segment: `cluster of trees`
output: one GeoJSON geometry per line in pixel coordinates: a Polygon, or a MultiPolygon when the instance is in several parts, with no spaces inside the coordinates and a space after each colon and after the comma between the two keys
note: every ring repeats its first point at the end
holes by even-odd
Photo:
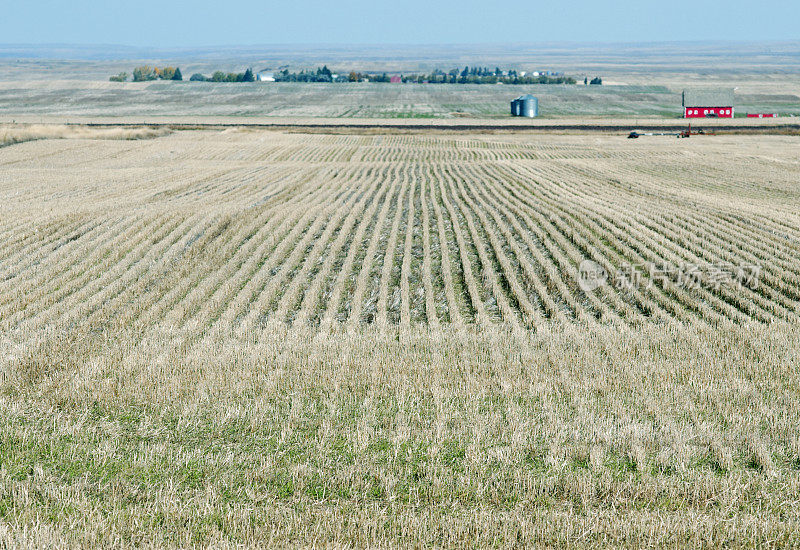
{"type": "MultiPolygon", "coordinates": [[[[532,75],[522,74],[515,70],[503,71],[498,67],[493,70],[483,67],[466,67],[462,69],[453,69],[447,72],[438,69],[429,74],[412,74],[399,76],[402,82],[430,83],[491,84],[501,83],[508,84],[576,84],[573,78],[560,75],[532,75]]],[[[332,73],[326,65],[313,71],[301,71],[297,73],[290,73],[287,68],[275,75],[276,81],[295,82],[356,82],[366,80],[373,82],[391,82],[391,77],[385,73],[380,74],[352,71],[346,76],[340,76],[332,73]]]]}
{"type": "Polygon", "coordinates": [[[274,75],[276,81],[287,82],[329,82],[346,80],[338,77],[326,65],[315,70],[302,70],[296,73],[293,73],[286,69],[274,75]]]}
{"type": "Polygon", "coordinates": [[[136,67],[133,72],[133,81],[135,82],[157,80],[172,80],[179,81],[183,79],[180,68],[174,67],[162,67],[164,68],[145,66],[136,67]]]}
{"type": "MultiPolygon", "coordinates": [[[[400,75],[401,82],[410,83],[507,84],[576,84],[573,78],[560,75],[529,75],[514,70],[502,71],[498,66],[494,70],[484,67],[464,67],[464,69],[453,69],[447,72],[437,69],[428,74],[400,75]]],[[[326,65],[313,70],[302,70],[298,72],[290,72],[287,68],[274,75],[275,80],[281,82],[356,82],[366,80],[373,82],[391,82],[391,77],[385,73],[380,74],[351,71],[347,76],[334,74],[326,65]]],[[[180,68],[140,66],[133,70],[133,82],[157,80],[183,80],[180,68]]],[[[190,81],[225,82],[253,82],[255,78],[252,68],[240,73],[228,73],[216,70],[210,77],[196,72],[190,77],[190,81]]],[[[129,74],[124,72],[111,77],[111,81],[124,82],[128,80],[129,74]]],[[[602,84],[602,79],[596,77],[589,82],[584,78],[584,84],[602,84]]]]}
{"type": "Polygon", "coordinates": [[[216,71],[209,77],[199,73],[195,73],[190,77],[190,81],[224,82],[254,82],[255,78],[252,69],[248,68],[242,73],[226,73],[222,71],[216,71]]]}
{"type": "Polygon", "coordinates": [[[464,67],[464,70],[452,69],[448,73],[438,69],[428,74],[417,74],[405,75],[401,77],[402,82],[466,84],[495,84],[499,83],[508,84],[575,84],[576,82],[573,78],[562,75],[541,75],[523,74],[516,70],[502,71],[498,66],[494,70],[478,67],[464,67]]]}
{"type": "MultiPolygon", "coordinates": [[[[146,65],[137,67],[133,70],[133,81],[138,82],[158,80],[170,80],[179,81],[183,80],[180,68],[174,67],[165,67],[161,68],[146,65]]],[[[130,75],[126,72],[122,72],[116,75],[111,76],[109,80],[115,82],[127,82],[130,75]]]]}
{"type": "Polygon", "coordinates": [[[584,85],[602,85],[602,78],[600,77],[596,77],[589,81],[587,76],[587,78],[584,78],[584,85]]]}

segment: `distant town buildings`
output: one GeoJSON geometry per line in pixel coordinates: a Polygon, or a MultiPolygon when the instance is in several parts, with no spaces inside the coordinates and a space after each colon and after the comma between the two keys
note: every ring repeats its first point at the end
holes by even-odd
{"type": "Polygon", "coordinates": [[[275,82],[276,80],[273,72],[259,72],[256,76],[256,80],[259,82],[275,82]]]}

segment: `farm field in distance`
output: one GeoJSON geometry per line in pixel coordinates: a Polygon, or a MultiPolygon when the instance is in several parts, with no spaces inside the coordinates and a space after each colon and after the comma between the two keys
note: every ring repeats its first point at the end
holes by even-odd
{"type": "Polygon", "coordinates": [[[800,192],[796,137],[730,135],[628,140],[612,135],[314,134],[247,129],[177,131],[40,126],[2,128],[0,141],[0,545],[145,546],[458,546],[593,545],[790,546],[800,544],[800,372],[800,192]],[[744,281],[696,279],[657,268],[759,268],[744,281]],[[590,289],[581,276],[587,261],[609,277],[590,289]],[[641,266],[636,278],[620,279],[627,266],[641,266]]]}
{"type": "MultiPolygon", "coordinates": [[[[234,117],[242,119],[309,118],[370,119],[447,119],[468,118],[509,119],[509,101],[526,92],[539,97],[542,117],[549,120],[565,118],[627,118],[642,117],[680,120],[682,87],[692,85],[670,76],[665,76],[655,82],[597,86],[567,85],[417,84],[347,83],[248,83],[168,82],[119,83],[73,80],[37,81],[0,81],[0,117],[5,121],[27,117],[110,118],[135,117],[138,123],[156,117],[193,117],[198,123],[210,117],[234,117]]],[[[707,82],[706,86],[737,86],[737,113],[765,112],[797,117],[800,113],[799,81],[793,77],[780,78],[774,77],[761,82],[742,82],[738,80],[707,82]]]]}

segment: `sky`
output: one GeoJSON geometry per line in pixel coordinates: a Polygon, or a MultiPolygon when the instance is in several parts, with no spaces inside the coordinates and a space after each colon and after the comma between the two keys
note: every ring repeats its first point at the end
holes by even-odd
{"type": "Polygon", "coordinates": [[[483,0],[327,0],[277,1],[253,0],[0,0],[0,44],[113,44],[157,48],[271,44],[449,44],[571,42],[637,42],[703,40],[761,41],[800,39],[800,0],[547,0],[483,0]]]}

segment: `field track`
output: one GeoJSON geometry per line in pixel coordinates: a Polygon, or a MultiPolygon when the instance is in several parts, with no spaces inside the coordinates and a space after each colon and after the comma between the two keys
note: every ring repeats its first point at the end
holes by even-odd
{"type": "MultiPolygon", "coordinates": [[[[527,125],[498,122],[475,122],[467,124],[440,122],[433,124],[416,123],[412,124],[382,121],[366,123],[352,122],[328,122],[319,123],[309,122],[253,122],[241,124],[236,122],[220,123],[168,123],[147,125],[156,128],[163,128],[177,130],[216,130],[234,128],[241,128],[320,133],[362,133],[366,132],[395,133],[443,132],[450,133],[517,133],[536,134],[561,133],[590,134],[595,133],[624,135],[636,130],[640,132],[680,132],[687,129],[688,124],[678,124],[671,122],[654,124],[650,121],[614,124],[580,123],[559,123],[527,125]]],[[[703,122],[693,124],[694,129],[705,128],[708,133],[735,135],[800,135],[800,124],[789,123],[785,124],[751,125],[717,123],[713,126],[703,122]]],[[[133,128],[142,127],[142,123],[121,123],[117,124],[97,123],[79,123],[75,125],[99,128],[133,128]]]]}
{"type": "Polygon", "coordinates": [[[800,135],[800,123],[793,117],[757,119],[753,118],[692,120],[688,121],[672,118],[643,117],[635,119],[578,117],[539,118],[531,119],[515,117],[436,119],[415,118],[401,119],[318,118],[306,117],[158,116],[132,117],[62,117],[21,115],[17,116],[1,115],[0,123],[47,124],[104,129],[149,127],[157,129],[188,130],[219,130],[241,128],[296,132],[365,134],[370,133],[474,133],[577,134],[603,134],[626,135],[634,130],[649,132],[677,132],[686,130],[691,121],[692,128],[720,134],[739,135],[800,135]]]}

